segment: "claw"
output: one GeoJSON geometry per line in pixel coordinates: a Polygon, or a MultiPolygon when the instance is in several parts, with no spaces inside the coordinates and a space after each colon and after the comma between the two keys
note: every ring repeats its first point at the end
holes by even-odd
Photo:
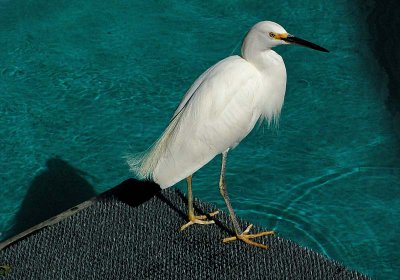
{"type": "Polygon", "coordinates": [[[216,211],[214,212],[207,214],[209,215],[204,215],[189,217],[189,222],[183,225],[180,229],[181,232],[191,225],[196,224],[201,224],[203,225],[212,224],[216,223],[212,220],[204,220],[208,218],[208,216],[212,217],[218,214],[219,212],[220,211],[216,211]]]}
{"type": "Polygon", "coordinates": [[[248,234],[250,230],[253,226],[251,223],[242,234],[230,237],[224,238],[223,241],[225,243],[230,242],[236,240],[241,240],[246,243],[250,245],[265,249],[266,249],[269,247],[265,245],[260,243],[255,242],[249,239],[274,234],[274,231],[270,231],[262,232],[255,234],[248,234]]]}

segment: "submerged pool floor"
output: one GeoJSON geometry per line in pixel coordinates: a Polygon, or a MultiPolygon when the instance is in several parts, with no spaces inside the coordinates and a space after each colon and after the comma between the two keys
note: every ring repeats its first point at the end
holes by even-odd
{"type": "MultiPolygon", "coordinates": [[[[160,135],[185,92],[197,76],[218,60],[230,55],[239,53],[241,40],[251,26],[260,20],[272,20],[281,24],[291,33],[330,49],[329,55],[294,46],[282,46],[275,49],[284,58],[288,74],[288,83],[285,102],[278,127],[259,126],[228,157],[227,182],[233,206],[241,218],[276,231],[282,236],[314,249],[342,263],[377,279],[396,279],[400,277],[398,231],[400,220],[399,180],[400,176],[400,117],[393,108],[398,108],[390,88],[390,74],[374,51],[375,45],[369,21],[374,5],[347,1],[326,2],[316,1],[254,1],[250,3],[235,1],[186,2],[176,1],[56,1],[6,1],[0,1],[0,112],[0,176],[1,180],[0,205],[0,240],[7,237],[111,187],[131,176],[124,158],[127,154],[142,152],[160,135]]],[[[216,159],[194,175],[194,195],[204,201],[225,207],[218,191],[218,179],[220,159],[216,159]]],[[[184,190],[184,183],[179,183],[177,187],[184,190]]]]}

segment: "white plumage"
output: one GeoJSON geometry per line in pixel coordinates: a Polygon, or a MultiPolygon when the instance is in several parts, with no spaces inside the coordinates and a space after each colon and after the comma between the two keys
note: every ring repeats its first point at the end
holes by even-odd
{"type": "MultiPolygon", "coordinates": [[[[252,41],[258,36],[266,34],[258,34],[257,25],[245,37],[242,49],[242,56],[231,56],[219,62],[210,68],[198,78],[184,96],[169,125],[159,139],[146,155],[140,158],[131,158],[129,162],[131,169],[137,173],[140,177],[153,180],[163,188],[171,186],[194,173],[217,155],[238,145],[242,139],[248,135],[260,117],[266,118],[269,122],[278,118],[283,103],[286,84],[286,71],[282,58],[269,48],[268,53],[254,52],[256,47],[252,41]]],[[[265,51],[266,47],[264,44],[261,48],[265,51]]]]}
{"type": "MultiPolygon", "coordinates": [[[[268,247],[249,239],[271,234],[273,232],[264,232],[256,234],[248,234],[252,225],[242,232],[236,218],[226,190],[225,176],[226,162],[228,151],[236,147],[249,133],[259,119],[265,119],[269,122],[277,121],[283,104],[286,87],[286,69],[282,58],[270,48],[283,44],[296,44],[306,46],[321,51],[328,52],[324,48],[288,34],[283,27],[273,22],[265,21],[257,24],[247,33],[242,45],[241,56],[231,56],[219,62],[210,68],[200,76],[186,93],[174,114],[168,126],[159,139],[147,153],[140,157],[131,157],[128,161],[131,168],[139,177],[152,180],[164,188],[171,186],[183,179],[187,178],[188,194],[188,216],[189,222],[181,227],[181,231],[193,224],[212,224],[213,220],[205,220],[206,216],[195,216],[193,207],[192,184],[192,175],[217,155],[222,153],[222,163],[219,184],[220,192],[225,201],[235,230],[235,236],[223,239],[227,242],[239,239],[249,244],[262,248],[268,247]]],[[[217,212],[208,215],[213,217],[217,212]]]]}

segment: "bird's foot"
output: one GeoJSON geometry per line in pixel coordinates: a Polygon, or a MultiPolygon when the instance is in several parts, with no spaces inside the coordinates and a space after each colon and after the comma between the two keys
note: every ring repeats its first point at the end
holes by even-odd
{"type": "Polygon", "coordinates": [[[189,216],[189,222],[183,225],[180,229],[182,231],[184,230],[191,225],[196,224],[200,224],[205,225],[210,224],[214,224],[214,221],[212,220],[207,220],[206,221],[207,217],[212,217],[218,214],[219,212],[220,211],[216,211],[211,213],[210,213],[207,215],[194,216],[189,216]]]}
{"type": "Polygon", "coordinates": [[[275,234],[273,233],[275,232],[271,231],[262,232],[255,234],[249,234],[250,229],[254,226],[251,224],[250,224],[243,233],[240,234],[232,237],[224,238],[223,241],[225,243],[233,241],[238,239],[250,245],[265,249],[269,248],[266,245],[252,241],[251,239],[258,237],[275,234]]]}

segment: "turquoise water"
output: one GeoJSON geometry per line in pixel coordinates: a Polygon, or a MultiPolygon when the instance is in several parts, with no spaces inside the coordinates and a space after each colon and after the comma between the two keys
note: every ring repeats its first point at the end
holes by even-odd
{"type": "MultiPolygon", "coordinates": [[[[280,235],[312,248],[353,268],[379,279],[400,279],[398,231],[400,227],[399,181],[400,177],[400,133],[399,116],[393,108],[399,105],[390,90],[390,75],[377,55],[369,21],[375,2],[334,1],[232,1],[228,4],[224,1],[103,1],[44,1],[0,0],[0,157],[0,239],[4,239],[22,229],[111,187],[131,176],[123,156],[145,150],[161,133],[185,91],[197,76],[218,60],[239,52],[241,39],[254,23],[266,19],[279,22],[291,33],[310,40],[331,50],[328,55],[299,47],[283,46],[276,49],[285,59],[288,73],[288,88],[279,128],[270,129],[264,125],[255,130],[229,155],[227,181],[232,203],[239,216],[251,222],[276,230],[280,235]]],[[[194,176],[194,196],[226,209],[217,187],[220,159],[217,158],[194,176]]],[[[184,183],[176,186],[184,190],[184,183]]]]}

